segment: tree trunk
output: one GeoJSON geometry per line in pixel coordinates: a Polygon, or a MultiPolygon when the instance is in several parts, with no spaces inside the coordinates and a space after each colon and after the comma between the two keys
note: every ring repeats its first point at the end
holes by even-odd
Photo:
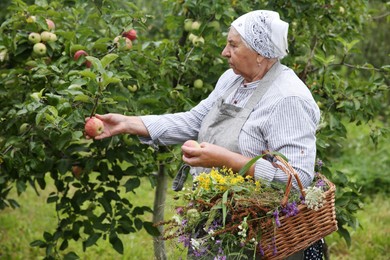
{"type": "MultiPolygon", "coordinates": [[[[153,210],[153,224],[164,220],[164,210],[166,198],[167,180],[167,176],[165,173],[165,164],[162,162],[160,162],[158,171],[157,176],[157,183],[155,193],[154,205],[153,210]]],[[[165,249],[165,242],[159,237],[154,237],[153,239],[155,260],[167,260],[165,249]]],[[[163,230],[163,226],[158,226],[160,232],[164,231],[163,230]]]]}

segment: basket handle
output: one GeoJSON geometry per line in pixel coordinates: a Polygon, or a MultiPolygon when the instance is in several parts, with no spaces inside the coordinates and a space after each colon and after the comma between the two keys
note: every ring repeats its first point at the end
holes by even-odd
{"type": "Polygon", "coordinates": [[[292,185],[292,176],[296,180],[300,191],[303,197],[305,196],[304,188],[301,182],[297,172],[295,170],[282,156],[276,154],[272,154],[268,151],[264,151],[265,156],[267,160],[271,162],[273,166],[282,170],[282,171],[288,175],[288,180],[286,184],[286,187],[284,197],[281,203],[282,206],[285,206],[287,204],[289,195],[291,191],[292,185]],[[277,163],[278,160],[281,164],[277,163]]]}

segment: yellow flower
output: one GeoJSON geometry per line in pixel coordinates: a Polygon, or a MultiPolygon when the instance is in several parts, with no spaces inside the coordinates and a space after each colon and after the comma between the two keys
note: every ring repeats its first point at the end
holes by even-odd
{"type": "Polygon", "coordinates": [[[202,173],[198,176],[197,176],[195,180],[198,182],[198,187],[202,188],[206,190],[209,190],[210,188],[210,177],[209,175],[205,173],[202,173]]]}

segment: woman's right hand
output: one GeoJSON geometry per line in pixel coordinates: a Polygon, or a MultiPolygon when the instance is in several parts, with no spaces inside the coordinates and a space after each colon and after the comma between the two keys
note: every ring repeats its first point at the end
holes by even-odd
{"type": "MultiPolygon", "coordinates": [[[[145,126],[140,118],[135,116],[128,116],[112,113],[101,115],[95,113],[95,117],[99,119],[103,122],[104,126],[104,132],[93,139],[99,140],[116,135],[125,133],[138,135],[148,137],[149,134],[145,126]]],[[[87,138],[91,138],[88,135],[87,138]]],[[[85,119],[88,120],[88,118],[85,119]]]]}

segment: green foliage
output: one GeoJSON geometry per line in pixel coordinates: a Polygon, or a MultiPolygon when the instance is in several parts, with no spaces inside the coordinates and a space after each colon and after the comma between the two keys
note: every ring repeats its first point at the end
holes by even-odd
{"type": "MultiPolygon", "coordinates": [[[[388,86],[385,77],[389,70],[389,66],[355,63],[360,52],[358,42],[363,40],[362,27],[370,19],[364,1],[302,1],[298,3],[282,1],[188,0],[184,1],[168,0],[156,3],[136,3],[125,1],[38,1],[34,4],[19,0],[12,0],[0,29],[0,152],[0,208],[18,207],[18,203],[7,195],[12,188],[21,194],[29,187],[45,189],[47,176],[53,179],[56,190],[49,197],[47,202],[55,204],[58,215],[58,225],[54,231],[44,231],[42,239],[32,242],[33,246],[44,247],[48,259],[63,256],[70,241],[79,241],[85,250],[101,239],[108,240],[116,251],[122,254],[124,249],[119,235],[133,233],[143,229],[156,236],[156,231],[150,222],[143,220],[142,215],[152,211],[149,207],[135,207],[132,202],[118,195],[122,192],[136,192],[142,178],[147,178],[155,185],[156,160],[164,164],[168,175],[176,171],[180,156],[175,146],[166,152],[160,152],[140,143],[135,138],[124,135],[101,141],[88,140],[83,137],[84,119],[95,113],[117,112],[129,115],[171,113],[189,109],[208,94],[227,65],[220,55],[226,39],[224,34],[233,19],[244,12],[255,9],[271,9],[279,12],[290,24],[290,55],[282,62],[292,68],[307,83],[321,108],[323,121],[318,133],[318,157],[325,162],[325,174],[337,184],[338,219],[341,234],[349,241],[347,226],[356,226],[355,212],[361,208],[359,188],[346,175],[331,168],[331,161],[342,152],[341,141],[346,137],[345,118],[356,124],[369,124],[372,128],[372,137],[375,142],[386,133],[386,124],[377,124],[378,115],[388,115],[388,86]],[[57,41],[46,42],[47,52],[43,57],[35,54],[28,38],[29,33],[49,30],[45,18],[55,21],[57,41]],[[138,30],[138,37],[131,50],[119,50],[112,39],[131,28],[138,30]],[[199,30],[186,31],[183,26],[187,18],[201,23],[199,30]],[[73,55],[81,48],[90,55],[74,61],[73,55]],[[195,88],[192,83],[199,78],[204,81],[203,89],[195,88]],[[86,67],[86,61],[93,63],[91,68],[86,67]],[[189,39],[198,36],[196,43],[189,39]],[[76,165],[81,172],[76,173],[76,165]]],[[[67,258],[75,257],[74,253],[68,252],[67,258]]]]}

